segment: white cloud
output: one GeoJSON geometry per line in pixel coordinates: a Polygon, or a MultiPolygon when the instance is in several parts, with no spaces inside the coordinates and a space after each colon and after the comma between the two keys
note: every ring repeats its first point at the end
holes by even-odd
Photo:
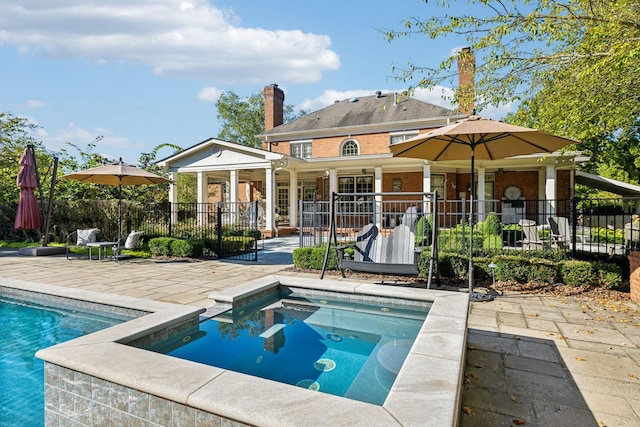
{"type": "Polygon", "coordinates": [[[217,102],[220,97],[225,91],[219,89],[215,87],[204,87],[197,95],[197,99],[207,102],[217,102]]]}
{"type": "MultiPolygon", "coordinates": [[[[82,150],[86,150],[89,144],[96,144],[95,152],[103,153],[103,155],[116,159],[127,153],[131,152],[131,148],[135,148],[139,152],[145,148],[144,144],[135,142],[127,138],[120,136],[114,134],[111,130],[102,128],[85,129],[74,123],[69,123],[66,128],[53,131],[53,133],[48,132],[43,129],[39,131],[39,136],[45,144],[49,150],[57,151],[64,149],[68,151],[73,155],[79,154],[66,143],[70,143],[78,147],[82,150]]],[[[125,158],[127,162],[137,162],[137,158],[133,159],[125,158]]]]}
{"type": "Polygon", "coordinates": [[[47,105],[45,102],[37,100],[28,100],[27,102],[26,100],[25,106],[28,108],[33,109],[45,107],[47,105]]]}
{"type": "Polygon", "coordinates": [[[313,82],[320,81],[323,71],[339,69],[340,63],[338,55],[330,49],[330,37],[298,31],[240,27],[238,18],[231,11],[216,9],[208,0],[113,0],[106,2],[99,0],[59,0],[54,2],[39,0],[23,0],[19,2],[0,2],[0,44],[12,45],[25,54],[43,55],[56,58],[84,58],[96,64],[112,61],[120,61],[147,66],[159,75],[211,80],[215,78],[222,83],[263,83],[267,81],[313,82]]]}

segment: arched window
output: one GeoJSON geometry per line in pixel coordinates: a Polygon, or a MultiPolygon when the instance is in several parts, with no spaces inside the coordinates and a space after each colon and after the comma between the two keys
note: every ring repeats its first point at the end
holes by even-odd
{"type": "Polygon", "coordinates": [[[341,156],[355,156],[359,155],[359,146],[358,144],[355,140],[351,139],[347,139],[349,140],[344,141],[341,148],[341,156]]]}

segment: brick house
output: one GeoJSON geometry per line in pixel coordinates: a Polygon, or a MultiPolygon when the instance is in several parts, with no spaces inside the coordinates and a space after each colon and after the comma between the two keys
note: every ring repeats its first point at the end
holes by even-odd
{"type": "MultiPolygon", "coordinates": [[[[377,92],[369,96],[343,100],[287,123],[283,123],[284,93],[275,83],[264,87],[265,109],[265,131],[257,136],[262,140],[261,150],[211,138],[163,160],[158,163],[169,168],[174,177],[181,173],[195,174],[198,179],[198,202],[264,200],[265,214],[265,235],[274,235],[283,223],[295,230],[299,200],[327,200],[333,191],[351,193],[436,191],[444,201],[469,200],[470,173],[468,161],[433,162],[417,159],[392,157],[388,146],[468,116],[473,109],[473,101],[460,101],[466,105],[463,113],[392,93],[377,92]]],[[[476,161],[477,200],[540,200],[569,199],[574,185],[576,163],[586,160],[577,153],[564,152],[547,155],[520,156],[502,160],[476,161]]],[[[460,88],[469,88],[473,79],[473,66],[467,68],[461,60],[459,64],[460,88]]],[[[510,222],[509,203],[499,203],[504,222],[510,222]]],[[[177,195],[172,186],[170,200],[177,202],[177,195]]],[[[481,217],[485,208],[481,203],[477,212],[481,217]]]]}

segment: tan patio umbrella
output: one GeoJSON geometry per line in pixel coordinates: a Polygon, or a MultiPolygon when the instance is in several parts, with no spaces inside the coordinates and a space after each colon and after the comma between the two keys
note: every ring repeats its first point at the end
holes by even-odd
{"type": "Polygon", "coordinates": [[[418,158],[435,161],[460,160],[471,159],[470,229],[469,258],[469,291],[472,298],[482,299],[480,295],[473,293],[473,263],[472,259],[473,241],[473,199],[475,191],[474,172],[474,159],[493,160],[523,155],[542,153],[551,153],[577,141],[532,129],[509,124],[500,121],[489,119],[474,115],[445,126],[396,144],[391,145],[392,156],[418,158]]]}
{"type": "Polygon", "coordinates": [[[147,171],[125,163],[120,158],[119,162],[112,163],[66,175],[62,177],[79,181],[84,182],[119,186],[119,196],[118,214],[119,218],[118,229],[118,239],[122,237],[121,223],[122,219],[121,205],[122,199],[122,185],[143,185],[165,183],[171,182],[162,177],[147,171]]]}

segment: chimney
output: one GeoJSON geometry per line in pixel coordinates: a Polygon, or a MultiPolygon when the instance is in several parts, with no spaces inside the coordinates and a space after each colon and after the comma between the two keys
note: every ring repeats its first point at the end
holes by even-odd
{"type": "Polygon", "coordinates": [[[284,100],[285,96],[283,91],[279,88],[277,84],[272,84],[263,88],[264,102],[264,110],[265,117],[264,119],[265,131],[268,131],[279,125],[283,124],[284,118],[284,100]]]}
{"type": "Polygon", "coordinates": [[[475,96],[474,84],[475,70],[475,56],[470,47],[466,47],[461,50],[458,56],[458,66],[459,84],[457,96],[458,100],[458,109],[460,112],[469,116],[474,114],[475,110],[474,100],[475,96]]]}

